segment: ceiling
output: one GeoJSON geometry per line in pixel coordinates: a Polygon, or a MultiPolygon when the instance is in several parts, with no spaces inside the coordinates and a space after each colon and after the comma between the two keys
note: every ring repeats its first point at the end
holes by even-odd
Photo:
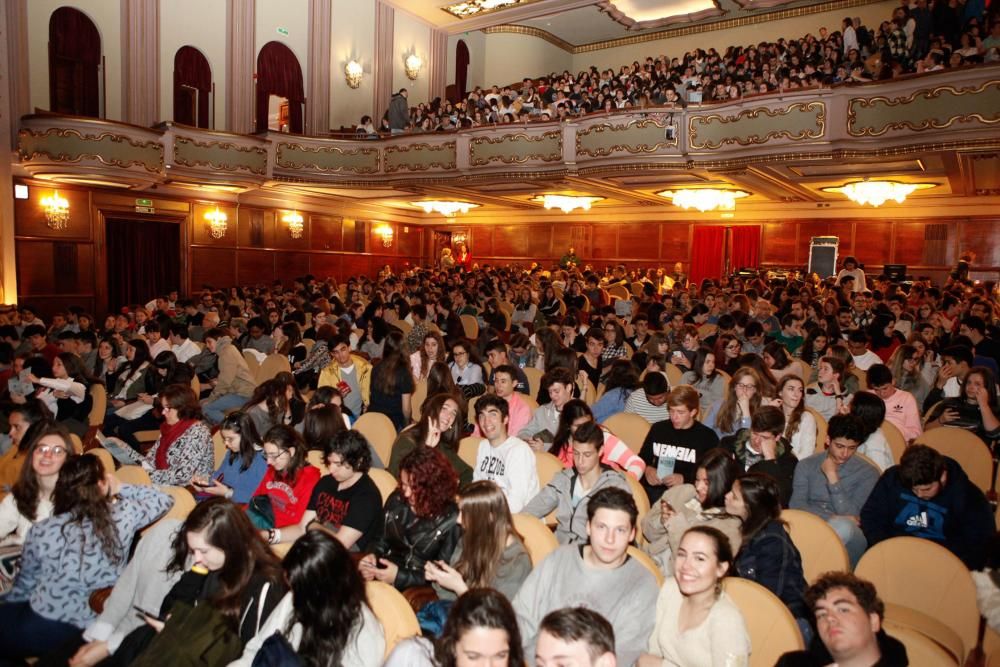
{"type": "Polygon", "coordinates": [[[829,4],[823,0],[488,0],[465,0],[465,4],[484,2],[488,8],[465,18],[459,18],[443,9],[464,0],[390,0],[391,4],[453,34],[502,25],[520,25],[547,31],[556,37],[575,46],[660,31],[671,28],[709,23],[758,15],[780,9],[829,4]]]}

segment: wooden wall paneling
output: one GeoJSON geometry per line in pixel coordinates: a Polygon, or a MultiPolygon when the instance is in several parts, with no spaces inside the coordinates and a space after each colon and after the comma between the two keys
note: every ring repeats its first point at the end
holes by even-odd
{"type": "Polygon", "coordinates": [[[618,234],[618,257],[623,258],[641,260],[657,259],[659,255],[658,239],[656,227],[653,222],[633,222],[619,225],[618,234]]]}
{"type": "Polygon", "coordinates": [[[415,256],[419,257],[421,253],[423,233],[422,228],[414,225],[397,225],[396,231],[397,233],[395,245],[398,255],[415,256]]]}
{"type": "Polygon", "coordinates": [[[492,225],[476,225],[470,227],[470,240],[468,246],[470,251],[474,257],[490,257],[495,255],[494,248],[494,229],[492,225]]]}
{"type": "Polygon", "coordinates": [[[191,247],[190,252],[191,279],[190,284],[192,290],[201,289],[203,285],[210,285],[217,289],[224,289],[238,284],[237,275],[237,250],[228,248],[191,247]]]}
{"type": "Polygon", "coordinates": [[[319,279],[324,279],[330,275],[339,279],[341,275],[341,255],[324,253],[311,253],[309,256],[309,272],[319,279]]]}
{"type": "MultiPolygon", "coordinates": [[[[216,239],[211,236],[210,229],[210,222],[205,218],[206,214],[215,211],[217,205],[206,203],[195,203],[192,208],[190,239],[192,243],[202,245],[236,247],[240,238],[240,232],[251,211],[241,208],[238,212],[236,207],[223,204],[218,205],[219,211],[227,216],[227,226],[225,234],[222,238],[216,239]]],[[[250,243],[238,243],[242,246],[250,243]]]]}
{"type": "Polygon", "coordinates": [[[585,257],[580,259],[591,260],[606,260],[618,257],[617,247],[618,229],[618,225],[604,224],[594,224],[591,230],[592,248],[591,257],[585,257]]]}
{"type": "Polygon", "coordinates": [[[304,252],[274,252],[274,275],[276,280],[281,280],[290,284],[293,279],[299,277],[304,276],[309,271],[309,254],[304,252]]]}
{"type": "Polygon", "coordinates": [[[310,235],[309,231],[310,223],[310,217],[298,210],[298,214],[303,217],[303,232],[300,238],[292,238],[288,225],[283,219],[283,217],[292,213],[292,209],[280,209],[272,212],[274,216],[274,243],[273,247],[282,249],[305,250],[310,247],[310,235]]]}
{"type": "Polygon", "coordinates": [[[841,259],[849,254],[855,256],[862,265],[882,268],[887,263],[891,263],[891,253],[893,225],[891,221],[885,220],[871,220],[869,221],[858,221],[856,227],[857,242],[852,253],[845,250],[839,251],[837,258],[841,259]]]}
{"type": "Polygon", "coordinates": [[[690,260],[691,255],[690,248],[690,223],[661,223],[659,227],[659,257],[663,266],[671,270],[673,265],[679,261],[687,264],[690,260]]]}
{"type": "MultiPolygon", "coordinates": [[[[69,244],[71,251],[75,251],[76,259],[71,272],[64,267],[57,265],[57,275],[61,276],[70,275],[72,283],[77,289],[68,291],[80,294],[95,295],[97,264],[95,244],[87,243],[69,244]]],[[[57,243],[55,258],[59,262],[60,254],[57,243]]],[[[183,264],[181,273],[183,277],[183,264]]]]}
{"type": "Polygon", "coordinates": [[[15,245],[15,253],[17,269],[17,284],[19,295],[30,297],[34,295],[53,294],[66,290],[69,286],[68,281],[64,281],[57,287],[54,259],[54,243],[46,241],[38,241],[16,240],[15,245]]]}
{"type": "Polygon", "coordinates": [[[368,275],[371,269],[371,259],[366,255],[342,255],[342,266],[341,273],[338,277],[339,281],[344,282],[348,277],[353,276],[368,275]]]}
{"type": "Polygon", "coordinates": [[[794,265],[798,233],[798,225],[776,222],[764,222],[762,226],[761,244],[761,263],[767,265],[778,265],[785,266],[794,265]]]}
{"type": "Polygon", "coordinates": [[[309,215],[309,225],[308,230],[310,242],[310,248],[317,250],[329,250],[338,251],[343,249],[342,226],[342,218],[319,215],[309,215]]]}
{"type": "Polygon", "coordinates": [[[45,186],[29,185],[29,199],[14,199],[15,235],[20,236],[62,239],[92,240],[91,209],[90,190],[58,188],[59,195],[69,202],[69,220],[67,228],[62,230],[51,229],[47,224],[41,202],[45,198],[51,195],[57,188],[45,186]]]}
{"type": "Polygon", "coordinates": [[[546,260],[552,257],[554,253],[552,248],[551,225],[531,225],[524,230],[527,241],[527,259],[544,264],[546,260]]]}
{"type": "Polygon", "coordinates": [[[393,222],[376,221],[372,220],[368,225],[368,232],[369,236],[367,248],[369,253],[395,255],[398,250],[401,225],[393,222]],[[389,247],[384,245],[383,236],[377,231],[387,226],[392,230],[392,238],[389,247]]]}
{"type": "MultiPolygon", "coordinates": [[[[861,233],[859,227],[863,224],[869,224],[864,222],[844,221],[830,220],[827,226],[827,235],[838,237],[840,240],[838,252],[838,259],[849,254],[856,255],[858,245],[857,240],[864,238],[861,233]]],[[[878,263],[885,263],[888,257],[889,247],[889,243],[886,243],[882,252],[882,258],[878,263]]],[[[808,255],[807,253],[804,264],[808,261],[808,255]]],[[[868,240],[864,239],[864,243],[867,244],[868,240]]]]}
{"type": "Polygon", "coordinates": [[[237,259],[237,280],[239,285],[254,285],[270,283],[274,280],[275,270],[274,258],[276,254],[272,251],[262,250],[240,249],[237,259]]]}
{"type": "Polygon", "coordinates": [[[926,224],[921,222],[901,222],[894,223],[893,233],[895,240],[894,252],[892,256],[892,263],[898,263],[910,266],[924,264],[925,240],[925,230],[926,224]]]}
{"type": "MultiPolygon", "coordinates": [[[[795,253],[794,266],[804,266],[808,264],[810,243],[813,237],[830,235],[829,222],[825,220],[817,221],[801,221],[797,223],[798,230],[798,234],[795,245],[795,253]]],[[[838,250],[838,257],[843,254],[843,250],[838,250]]]]}
{"type": "Polygon", "coordinates": [[[494,248],[493,256],[498,257],[523,258],[528,257],[528,227],[521,225],[505,225],[494,227],[494,248]]]}
{"type": "Polygon", "coordinates": [[[1000,219],[978,219],[962,221],[959,227],[957,243],[948,244],[952,251],[952,256],[948,257],[947,262],[950,266],[956,264],[958,257],[961,253],[972,250],[977,254],[973,266],[1000,267],[1000,234],[998,230],[1000,219]]]}

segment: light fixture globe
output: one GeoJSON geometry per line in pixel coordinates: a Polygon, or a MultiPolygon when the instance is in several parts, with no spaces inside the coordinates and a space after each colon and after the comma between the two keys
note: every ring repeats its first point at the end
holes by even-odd
{"type": "Polygon", "coordinates": [[[64,229],[68,226],[70,210],[68,200],[61,196],[56,189],[51,196],[43,198],[41,202],[45,216],[47,226],[54,230],[60,230],[64,229]]]}
{"type": "Polygon", "coordinates": [[[212,238],[216,239],[220,239],[225,236],[227,229],[227,215],[220,211],[217,206],[213,211],[208,212],[204,214],[205,219],[209,221],[209,233],[212,238]]]}
{"type": "Polygon", "coordinates": [[[577,209],[585,211],[589,211],[594,203],[601,201],[605,198],[596,196],[582,196],[551,194],[544,194],[533,197],[532,200],[542,203],[545,209],[554,209],[558,208],[567,214],[577,209]]]}
{"type": "Polygon", "coordinates": [[[661,191],[656,194],[669,199],[674,205],[685,209],[696,209],[703,213],[715,210],[730,211],[735,210],[735,203],[737,199],[749,196],[748,192],[740,190],[735,190],[711,188],[686,188],[682,189],[661,191]]]}
{"type": "Polygon", "coordinates": [[[345,66],[344,72],[346,80],[350,88],[355,89],[360,87],[363,75],[363,66],[355,60],[350,60],[345,66]]]}
{"type": "Polygon", "coordinates": [[[423,209],[425,213],[438,213],[446,217],[452,217],[459,213],[466,214],[473,208],[481,206],[474,203],[462,201],[430,200],[411,202],[411,205],[423,209]]]}
{"type": "Polygon", "coordinates": [[[900,204],[904,203],[907,197],[915,191],[932,188],[937,185],[933,183],[905,183],[891,180],[865,179],[863,180],[846,183],[840,186],[822,187],[821,191],[842,194],[859,205],[881,206],[891,199],[900,204]]]}
{"type": "Polygon", "coordinates": [[[284,215],[282,219],[287,225],[291,238],[296,239],[300,239],[303,237],[304,227],[304,217],[296,211],[293,211],[284,215]]]}
{"type": "Polygon", "coordinates": [[[416,53],[405,56],[404,63],[404,69],[407,77],[411,80],[416,80],[423,65],[423,61],[416,53]]]}

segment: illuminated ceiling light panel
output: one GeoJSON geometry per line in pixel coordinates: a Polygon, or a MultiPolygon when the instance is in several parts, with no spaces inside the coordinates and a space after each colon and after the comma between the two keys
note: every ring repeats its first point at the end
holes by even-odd
{"type": "Polygon", "coordinates": [[[937,185],[933,183],[905,183],[887,180],[875,180],[865,179],[861,181],[850,182],[840,186],[821,188],[821,191],[842,194],[859,205],[881,206],[889,200],[893,200],[900,204],[904,203],[907,197],[915,191],[932,188],[937,185]]]}
{"type": "Polygon", "coordinates": [[[466,1],[444,6],[440,8],[458,18],[463,19],[470,18],[478,15],[511,8],[516,6],[529,4],[538,0],[468,0],[466,1]]]}
{"type": "Polygon", "coordinates": [[[450,201],[429,200],[423,201],[410,202],[414,206],[423,209],[425,213],[430,213],[435,212],[450,218],[458,213],[464,214],[469,212],[472,208],[479,207],[479,204],[461,201],[450,201]]]}
{"type": "Polygon", "coordinates": [[[656,193],[660,196],[670,199],[674,205],[686,209],[696,209],[703,213],[714,210],[731,211],[735,209],[735,203],[737,199],[749,196],[749,193],[741,190],[728,190],[709,188],[689,188],[676,190],[667,190],[656,193]]]}
{"type": "Polygon", "coordinates": [[[545,194],[534,197],[533,201],[541,202],[546,209],[553,209],[557,208],[568,214],[576,209],[580,209],[584,211],[590,210],[591,206],[595,203],[603,200],[603,197],[589,196],[575,196],[551,194],[545,194]]]}

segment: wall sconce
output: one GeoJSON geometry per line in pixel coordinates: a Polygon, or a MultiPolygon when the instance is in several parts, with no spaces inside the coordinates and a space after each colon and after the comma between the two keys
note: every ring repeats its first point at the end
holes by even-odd
{"type": "Polygon", "coordinates": [[[54,230],[60,230],[64,229],[68,226],[69,216],[69,203],[64,197],[60,196],[56,189],[52,195],[43,199],[41,203],[43,208],[47,224],[47,226],[54,230]]]}
{"type": "Polygon", "coordinates": [[[416,80],[423,63],[421,58],[415,54],[409,54],[404,61],[404,69],[407,77],[411,80],[416,80]]]}
{"type": "Polygon", "coordinates": [[[291,238],[296,239],[302,239],[304,227],[304,220],[302,215],[297,213],[297,211],[293,211],[284,215],[282,219],[287,225],[291,238]]]}
{"type": "Polygon", "coordinates": [[[344,72],[346,80],[350,88],[357,89],[361,84],[363,73],[363,69],[360,63],[355,60],[350,60],[345,66],[344,72]]]}
{"type": "Polygon", "coordinates": [[[215,239],[220,239],[225,236],[227,229],[227,215],[222,213],[217,206],[215,210],[205,213],[204,218],[209,221],[209,232],[211,237],[215,239]]]}
{"type": "Polygon", "coordinates": [[[387,248],[391,247],[393,239],[394,233],[392,226],[384,223],[382,223],[375,228],[375,234],[381,237],[383,246],[387,248]]]}

